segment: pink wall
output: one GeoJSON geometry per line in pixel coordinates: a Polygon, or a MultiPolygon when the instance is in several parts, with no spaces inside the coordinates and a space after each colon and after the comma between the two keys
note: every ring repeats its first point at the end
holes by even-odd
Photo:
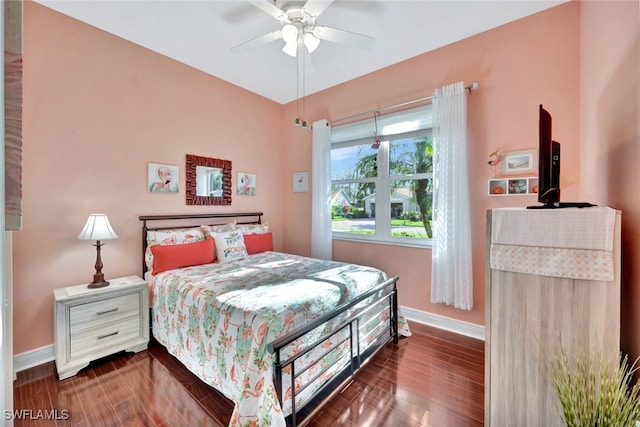
{"type": "MultiPolygon", "coordinates": [[[[487,197],[487,179],[493,175],[486,163],[490,152],[499,147],[509,150],[537,148],[538,104],[542,103],[552,112],[554,120],[554,138],[563,143],[563,200],[577,200],[579,177],[579,4],[568,3],[422,55],[310,96],[306,100],[307,117],[311,122],[325,117],[330,120],[429,95],[437,87],[462,80],[468,83],[478,81],[482,87],[468,97],[469,146],[474,277],[474,309],[468,312],[429,303],[431,250],[338,241],[333,242],[334,259],[373,265],[399,277],[399,303],[412,308],[478,324],[484,324],[485,216],[487,209],[508,206],[524,206],[537,203],[535,196],[487,197]]],[[[299,214],[288,219],[288,234],[284,236],[284,250],[310,254],[310,194],[284,192],[286,211],[296,210],[299,214]]],[[[291,125],[296,112],[295,102],[285,106],[284,125],[287,170],[284,179],[291,180],[291,172],[311,170],[310,132],[291,125]]]]}
{"type": "MultiPolygon", "coordinates": [[[[296,104],[280,105],[32,3],[25,3],[24,203],[24,230],[14,233],[14,346],[16,354],[52,343],[52,288],[89,281],[93,272],[95,248],[75,239],[90,212],[106,212],[120,237],[104,246],[103,257],[107,277],[140,273],[138,214],[263,210],[274,227],[276,249],[310,255],[311,193],[292,193],[292,172],[311,171],[311,131],[292,126],[296,104]],[[257,173],[258,196],[235,196],[232,207],[187,207],[184,202],[184,156],[188,153],[233,160],[233,170],[257,173]],[[149,194],[146,190],[146,162],[158,162],[180,165],[182,191],[179,195],[149,194]]],[[[306,103],[308,120],[333,119],[432,94],[434,88],[460,80],[480,82],[481,88],[468,97],[474,269],[474,308],[470,313],[428,303],[431,250],[334,241],[335,259],[371,264],[400,277],[400,304],[476,324],[484,324],[485,211],[490,208],[534,204],[535,196],[486,197],[486,181],[492,174],[486,164],[488,153],[499,147],[509,150],[533,148],[537,145],[537,105],[542,102],[554,115],[554,138],[563,143],[563,200],[585,199],[623,209],[625,252],[626,322],[640,324],[631,307],[640,303],[640,239],[640,200],[638,196],[638,101],[623,95],[638,93],[638,2],[628,2],[610,10],[600,2],[570,2],[307,97],[306,103]]],[[[624,338],[638,355],[640,347],[639,327],[623,327],[624,338]]]]}
{"type": "Polygon", "coordinates": [[[102,251],[105,276],[112,277],[141,273],[139,214],[262,211],[275,230],[275,246],[282,248],[282,197],[284,185],[281,181],[280,130],[282,107],[278,104],[31,2],[24,2],[24,229],[14,233],[14,350],[18,353],[53,343],[52,289],[91,281],[96,253],[92,244],[75,239],[91,212],[106,212],[119,238],[108,242],[102,251]],[[257,196],[234,196],[232,207],[189,207],[185,206],[184,179],[185,157],[187,153],[232,160],[234,193],[236,182],[235,172],[257,173],[257,196]],[[151,194],[147,192],[147,161],[180,166],[180,194],[151,194]]]}
{"type": "Polygon", "coordinates": [[[630,354],[630,359],[635,360],[640,354],[640,259],[640,166],[640,55],[640,3],[636,1],[620,2],[582,2],[581,7],[581,106],[581,161],[583,165],[581,176],[581,191],[583,198],[622,210],[622,349],[630,354]]]}

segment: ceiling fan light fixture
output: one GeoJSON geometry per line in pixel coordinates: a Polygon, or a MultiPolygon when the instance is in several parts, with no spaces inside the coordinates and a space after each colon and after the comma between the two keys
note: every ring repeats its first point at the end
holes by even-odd
{"type": "Polygon", "coordinates": [[[309,53],[313,53],[317,48],[320,42],[320,40],[311,33],[307,32],[304,36],[304,43],[309,53]]]}
{"type": "Polygon", "coordinates": [[[284,25],[281,31],[282,33],[282,37],[287,44],[287,45],[291,44],[295,44],[297,43],[298,33],[298,28],[295,26],[291,24],[288,24],[284,25]]]}
{"type": "Polygon", "coordinates": [[[297,43],[295,42],[287,42],[283,48],[282,51],[288,55],[294,57],[296,57],[297,51],[297,43]]]}

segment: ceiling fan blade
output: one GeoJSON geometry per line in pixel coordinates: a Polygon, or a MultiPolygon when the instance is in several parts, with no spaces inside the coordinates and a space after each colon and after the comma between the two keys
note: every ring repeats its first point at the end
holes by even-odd
{"type": "Polygon", "coordinates": [[[282,16],[286,16],[286,13],[281,9],[274,5],[271,1],[267,0],[249,0],[250,3],[261,10],[279,20],[282,16]]]}
{"type": "Polygon", "coordinates": [[[346,44],[361,49],[370,49],[374,47],[375,43],[375,38],[371,36],[361,34],[325,26],[319,26],[314,29],[313,34],[319,39],[342,44],[346,44]]]}
{"type": "Polygon", "coordinates": [[[231,52],[239,54],[245,53],[279,39],[282,37],[281,31],[277,30],[260,36],[237,45],[231,48],[231,52]]]}
{"type": "Polygon", "coordinates": [[[303,10],[304,10],[314,17],[318,16],[327,8],[332,4],[334,0],[308,0],[306,4],[303,6],[303,10]]]}

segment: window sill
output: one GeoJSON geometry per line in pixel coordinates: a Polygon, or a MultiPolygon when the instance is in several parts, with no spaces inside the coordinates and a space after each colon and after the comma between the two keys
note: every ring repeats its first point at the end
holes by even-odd
{"type": "Polygon", "coordinates": [[[371,238],[364,238],[357,236],[352,237],[343,235],[337,236],[335,234],[332,236],[332,240],[343,241],[355,242],[359,243],[376,244],[385,245],[406,247],[424,249],[432,249],[432,240],[423,240],[419,242],[415,242],[405,241],[400,239],[396,240],[383,240],[371,238]]]}

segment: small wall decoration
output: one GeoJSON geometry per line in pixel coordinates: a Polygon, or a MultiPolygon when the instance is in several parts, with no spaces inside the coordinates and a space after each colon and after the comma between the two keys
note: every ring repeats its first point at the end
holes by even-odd
{"type": "Polygon", "coordinates": [[[498,178],[492,178],[488,180],[488,196],[534,195],[538,192],[538,177],[532,176],[527,177],[520,177],[508,178],[504,177],[498,178]]]}
{"type": "Polygon", "coordinates": [[[308,192],[308,172],[295,172],[293,175],[293,192],[308,192]]]}
{"type": "Polygon", "coordinates": [[[179,186],[178,182],[179,172],[178,166],[154,163],[148,163],[148,191],[156,193],[179,193],[179,186]]]}
{"type": "Polygon", "coordinates": [[[524,150],[507,152],[502,155],[502,160],[501,162],[503,166],[502,172],[509,175],[520,174],[531,174],[537,171],[537,150],[533,149],[528,150],[524,150]]]}
{"type": "Polygon", "coordinates": [[[500,147],[489,154],[489,159],[487,163],[491,168],[493,172],[495,177],[499,175],[499,165],[501,164],[502,158],[502,151],[500,147]]]}
{"type": "Polygon", "coordinates": [[[509,185],[508,193],[511,194],[526,194],[527,192],[527,180],[525,179],[511,179],[510,178],[508,186],[509,185]]]}
{"type": "Polygon", "coordinates": [[[243,172],[239,172],[237,175],[237,195],[250,195],[252,196],[256,194],[256,176],[257,175],[243,172]]]}

